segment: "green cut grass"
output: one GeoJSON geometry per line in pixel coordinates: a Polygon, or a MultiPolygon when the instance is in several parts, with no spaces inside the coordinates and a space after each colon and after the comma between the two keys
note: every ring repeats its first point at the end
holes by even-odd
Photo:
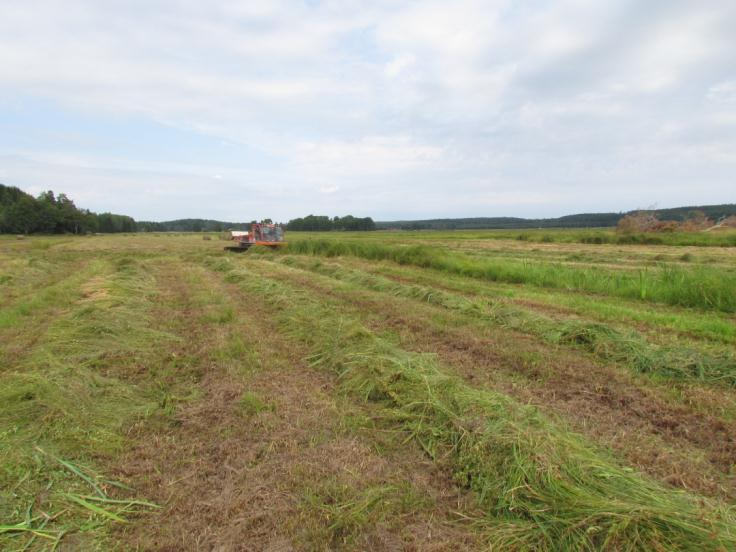
{"type": "Polygon", "coordinates": [[[679,334],[684,334],[717,343],[736,344],[736,325],[730,315],[718,312],[701,312],[690,309],[674,309],[670,307],[658,307],[653,309],[651,304],[644,304],[634,301],[617,298],[594,297],[562,291],[513,286],[508,284],[484,282],[434,270],[420,269],[383,263],[369,266],[362,261],[361,269],[391,278],[428,286],[437,286],[459,292],[493,300],[500,298],[529,300],[546,305],[568,309],[581,316],[590,317],[603,321],[626,323],[636,322],[645,324],[658,334],[665,328],[674,330],[679,334]]]}
{"type": "Polygon", "coordinates": [[[104,532],[107,523],[126,519],[130,514],[149,507],[145,501],[124,498],[133,491],[101,475],[95,466],[99,459],[119,453],[126,442],[122,429],[138,418],[145,418],[157,409],[155,394],[142,390],[132,381],[123,381],[108,369],[114,364],[117,371],[136,366],[138,362],[151,361],[159,346],[174,337],[152,329],[149,313],[154,282],[145,269],[136,262],[99,260],[97,274],[104,277],[105,294],[95,298],[77,300],[70,305],[67,292],[46,297],[49,308],[62,304],[66,309],[38,330],[36,342],[25,351],[15,355],[0,375],[0,496],[0,519],[7,529],[0,532],[0,549],[23,548],[50,536],[59,541],[69,532],[89,534],[88,546],[104,532]]]}
{"type": "Polygon", "coordinates": [[[288,245],[288,252],[328,257],[343,256],[352,256],[375,260],[390,260],[398,263],[436,269],[475,278],[518,284],[531,284],[539,287],[575,290],[680,306],[717,310],[731,313],[736,312],[736,275],[707,270],[703,267],[687,269],[665,265],[657,269],[647,269],[636,272],[611,270],[598,267],[581,268],[548,263],[481,260],[476,260],[459,253],[434,249],[424,246],[390,246],[367,242],[341,241],[319,239],[299,241],[288,245]]]}
{"type": "Polygon", "coordinates": [[[380,276],[320,262],[304,263],[293,257],[285,257],[282,261],[338,280],[348,282],[371,290],[414,299],[444,307],[507,329],[519,331],[539,337],[548,343],[571,346],[589,351],[603,360],[617,362],[639,373],[680,380],[714,383],[736,386],[736,356],[725,351],[717,356],[681,346],[675,347],[662,347],[650,343],[640,334],[634,330],[622,331],[605,324],[572,319],[562,321],[513,305],[501,300],[473,300],[431,287],[402,284],[380,276]]]}
{"type": "Polygon", "coordinates": [[[670,490],[617,463],[612,457],[532,408],[519,404],[501,393],[469,387],[461,379],[445,374],[433,356],[407,352],[367,331],[355,321],[285,284],[266,279],[246,268],[247,260],[215,266],[240,278],[244,292],[258,294],[272,305],[285,329],[313,349],[312,364],[335,372],[344,387],[363,399],[382,403],[391,412],[395,423],[417,441],[436,462],[448,463],[457,482],[475,491],[488,516],[481,521],[491,544],[501,549],[547,550],[637,550],[648,549],[689,550],[718,550],[736,548],[736,520],[728,509],[691,494],[670,490]]]}

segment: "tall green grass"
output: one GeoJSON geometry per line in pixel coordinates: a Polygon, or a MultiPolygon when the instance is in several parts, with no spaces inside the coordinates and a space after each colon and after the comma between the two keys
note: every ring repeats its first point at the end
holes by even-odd
{"type": "Polygon", "coordinates": [[[459,253],[435,249],[425,246],[392,246],[366,242],[319,240],[294,241],[287,246],[290,253],[329,257],[342,256],[352,256],[375,260],[389,260],[402,264],[435,269],[480,279],[550,288],[573,290],[687,307],[718,310],[731,313],[736,312],[736,276],[730,273],[698,267],[689,269],[667,266],[635,272],[611,270],[599,267],[572,267],[559,264],[519,261],[501,261],[474,259],[459,253]]]}
{"type": "Polygon", "coordinates": [[[313,349],[312,364],[336,372],[343,386],[362,398],[383,404],[394,423],[420,444],[433,459],[449,465],[458,483],[473,490],[488,514],[479,523],[488,530],[489,543],[499,549],[538,550],[724,550],[736,547],[736,520],[731,511],[688,493],[670,490],[622,466],[605,453],[528,406],[521,405],[500,393],[470,387],[458,378],[445,374],[433,356],[407,352],[371,333],[335,309],[293,287],[264,278],[245,268],[246,259],[235,263],[219,263],[212,267],[240,278],[245,293],[254,294],[270,303],[284,328],[313,349]]]}
{"type": "Polygon", "coordinates": [[[387,278],[317,261],[310,263],[298,262],[295,257],[285,257],[285,263],[379,292],[410,298],[441,306],[504,328],[537,336],[549,343],[577,347],[590,352],[603,360],[617,362],[637,372],[686,381],[698,381],[736,386],[736,356],[725,352],[719,355],[709,354],[684,347],[665,347],[654,345],[635,330],[622,331],[605,324],[572,319],[562,321],[498,300],[477,301],[431,287],[398,283],[387,278]]]}

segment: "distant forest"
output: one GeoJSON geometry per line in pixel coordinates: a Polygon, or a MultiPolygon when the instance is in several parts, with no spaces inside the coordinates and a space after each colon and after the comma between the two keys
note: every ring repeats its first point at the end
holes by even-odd
{"type": "Polygon", "coordinates": [[[145,232],[221,232],[227,230],[248,230],[251,223],[243,222],[231,222],[206,219],[179,219],[176,220],[160,222],[142,221],[137,222],[138,231],[145,232]]]}
{"type": "MultiPolygon", "coordinates": [[[[25,234],[39,233],[48,234],[70,234],[132,232],[219,232],[229,230],[249,230],[251,222],[231,222],[206,219],[183,219],[161,222],[137,221],[128,216],[109,213],[97,213],[77,208],[72,200],[62,193],[56,195],[51,191],[44,192],[35,198],[19,189],[0,184],[0,233],[25,234]]],[[[589,213],[542,219],[529,219],[508,217],[440,219],[405,221],[375,221],[370,217],[334,217],[309,215],[302,218],[296,218],[283,225],[288,231],[365,231],[387,229],[416,230],[429,229],[437,230],[565,228],[588,228],[615,227],[623,217],[637,211],[630,211],[625,213],[589,213]]],[[[707,218],[717,221],[723,218],[736,215],[736,203],[704,206],[689,206],[676,208],[646,210],[661,220],[682,221],[692,217],[694,212],[701,211],[707,218]]]]}
{"type": "Polygon", "coordinates": [[[15,187],[10,187],[0,184],[0,233],[27,234],[37,233],[52,234],[84,234],[92,232],[103,232],[108,233],[136,231],[136,223],[132,217],[108,213],[97,214],[85,209],[78,209],[72,200],[62,193],[57,196],[51,191],[43,192],[36,198],[15,187]]]}
{"type": "MultiPolygon", "coordinates": [[[[292,219],[287,224],[277,223],[290,231],[325,231],[340,230],[359,231],[376,229],[375,223],[370,217],[358,218],[349,215],[342,217],[335,217],[308,215],[307,217],[292,219]]],[[[200,232],[219,232],[229,230],[249,230],[251,224],[258,221],[254,220],[249,223],[243,222],[231,222],[203,219],[182,219],[164,222],[151,222],[143,221],[137,223],[138,230],[146,232],[156,231],[185,232],[189,231],[200,232]]],[[[266,219],[261,222],[272,223],[272,219],[266,219]]]]}
{"type": "MultiPolygon", "coordinates": [[[[523,229],[546,228],[590,228],[615,227],[621,218],[638,211],[631,211],[624,213],[589,213],[564,216],[556,218],[536,219],[513,218],[511,217],[440,219],[417,220],[411,221],[376,221],[377,229],[392,229],[413,230],[430,229],[439,230],[460,229],[464,230],[473,229],[523,229]]],[[[716,221],[729,216],[736,215],[736,204],[722,204],[706,206],[690,206],[674,208],[646,210],[662,220],[672,220],[681,222],[691,217],[694,212],[701,211],[710,219],[716,221]]]]}
{"type": "Polygon", "coordinates": [[[369,231],[376,230],[376,224],[371,217],[357,218],[350,215],[339,217],[336,216],[332,219],[327,216],[320,216],[310,215],[303,218],[297,218],[289,221],[285,228],[290,231],[329,231],[333,230],[352,231],[369,231]]]}
{"type": "MultiPolygon", "coordinates": [[[[220,232],[228,230],[248,230],[253,222],[231,222],[206,219],[182,219],[162,222],[144,221],[135,221],[132,217],[108,213],[98,214],[85,209],[79,209],[63,192],[57,195],[51,191],[41,193],[37,198],[15,187],[10,187],[0,184],[0,233],[21,234],[63,234],[67,233],[76,234],[132,232],[220,232]]],[[[359,218],[348,215],[343,217],[309,216],[302,218],[297,218],[281,225],[290,230],[318,231],[341,230],[359,231],[377,229],[371,217],[359,218]]],[[[261,222],[272,223],[271,218],[261,222]]]]}

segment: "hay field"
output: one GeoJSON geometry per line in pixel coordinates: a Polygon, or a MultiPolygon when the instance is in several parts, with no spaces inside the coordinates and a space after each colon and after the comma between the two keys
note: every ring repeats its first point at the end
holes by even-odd
{"type": "Polygon", "coordinates": [[[224,253],[223,242],[196,234],[0,238],[0,550],[177,550],[181,549],[326,550],[733,550],[736,546],[736,255],[731,232],[696,238],[671,236],[663,243],[621,243],[604,231],[289,233],[290,246],[281,252],[224,253]]]}

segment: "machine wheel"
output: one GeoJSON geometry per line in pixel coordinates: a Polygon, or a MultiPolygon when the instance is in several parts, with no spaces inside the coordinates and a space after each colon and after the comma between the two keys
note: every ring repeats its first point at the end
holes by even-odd
{"type": "Polygon", "coordinates": [[[234,246],[227,246],[224,248],[226,251],[239,252],[244,252],[248,250],[252,244],[246,243],[241,243],[240,245],[234,246]]]}

